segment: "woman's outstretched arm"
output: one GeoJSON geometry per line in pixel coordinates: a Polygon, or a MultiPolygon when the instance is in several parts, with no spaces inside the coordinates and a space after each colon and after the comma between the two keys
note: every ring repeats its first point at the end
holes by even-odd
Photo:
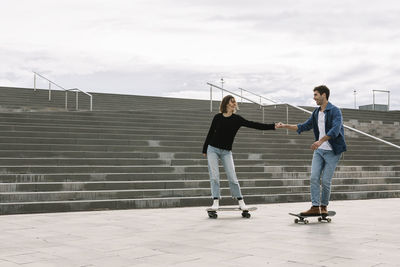
{"type": "Polygon", "coordinates": [[[275,123],[268,124],[251,121],[247,120],[240,116],[241,120],[241,126],[244,126],[250,128],[261,130],[275,130],[275,123]]]}

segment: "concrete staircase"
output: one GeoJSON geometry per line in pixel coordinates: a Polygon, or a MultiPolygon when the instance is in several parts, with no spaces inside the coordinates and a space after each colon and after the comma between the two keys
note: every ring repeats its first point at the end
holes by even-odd
{"type": "MultiPolygon", "coordinates": [[[[47,91],[16,88],[0,88],[0,105],[4,111],[0,113],[0,214],[139,208],[151,208],[211,205],[207,163],[201,154],[202,146],[213,115],[209,110],[209,101],[154,97],[101,94],[94,94],[93,102],[95,111],[63,112],[65,92],[53,91],[53,101],[47,101],[47,91]]],[[[236,168],[246,202],[250,204],[297,201],[309,201],[309,176],[312,153],[309,147],[314,139],[311,132],[300,135],[282,130],[264,132],[243,128],[239,132],[233,148],[236,168]]],[[[400,197],[400,150],[364,137],[347,137],[348,149],[338,167],[333,182],[332,199],[356,199],[400,197]]],[[[277,106],[266,108],[266,122],[286,121],[285,106],[277,106]]],[[[250,120],[261,121],[262,116],[259,108],[252,104],[242,104],[238,113],[250,120]]],[[[350,111],[352,118],[360,121],[372,119],[385,121],[387,113],[350,111]]],[[[225,176],[221,167],[223,204],[236,204],[231,198],[225,176]]],[[[304,121],[309,115],[290,108],[290,123],[304,121]]],[[[219,103],[215,102],[214,107],[216,112],[219,103]]],[[[397,117],[386,119],[393,122],[397,117]]]]}

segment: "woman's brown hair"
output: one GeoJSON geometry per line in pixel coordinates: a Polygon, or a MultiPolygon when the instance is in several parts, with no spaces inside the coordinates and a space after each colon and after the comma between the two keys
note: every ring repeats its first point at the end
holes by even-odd
{"type": "MultiPolygon", "coordinates": [[[[228,95],[224,97],[221,102],[220,107],[219,109],[221,113],[226,113],[227,111],[227,106],[232,98],[234,99],[235,98],[231,95],[228,95]]],[[[234,114],[236,111],[235,109],[234,114]]]]}

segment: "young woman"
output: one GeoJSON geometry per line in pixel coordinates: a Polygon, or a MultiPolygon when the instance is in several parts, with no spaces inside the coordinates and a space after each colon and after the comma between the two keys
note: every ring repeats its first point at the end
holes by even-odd
{"type": "Polygon", "coordinates": [[[233,159],[231,151],[235,136],[241,126],[262,130],[275,130],[275,124],[266,124],[250,121],[249,121],[238,115],[234,114],[237,109],[237,104],[234,97],[231,95],[226,95],[223,99],[220,105],[220,113],[216,114],[213,119],[206,139],[203,148],[203,154],[208,160],[208,166],[210,178],[211,192],[214,200],[211,208],[215,210],[219,208],[220,191],[218,159],[220,159],[224,167],[227,176],[232,197],[238,199],[240,210],[247,210],[243,197],[241,193],[240,186],[235,171],[233,159]]]}

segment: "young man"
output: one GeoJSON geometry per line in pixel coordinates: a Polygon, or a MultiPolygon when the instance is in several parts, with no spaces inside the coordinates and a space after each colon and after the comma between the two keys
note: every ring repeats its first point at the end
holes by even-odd
{"type": "Polygon", "coordinates": [[[312,207],[308,210],[300,213],[303,215],[319,215],[328,213],[327,207],[329,203],[330,195],[331,183],[334,171],[341,156],[342,152],[346,151],[346,145],[344,135],[343,120],[341,112],[339,108],[328,102],[330,91],[324,84],[314,88],[314,99],[319,107],[315,109],[309,119],[302,124],[292,125],[279,123],[275,128],[285,128],[296,131],[299,133],[313,129],[316,141],[310,146],[314,152],[312,162],[312,166],[310,182],[312,207]],[[320,195],[320,180],[322,180],[322,198],[320,195]]]}

